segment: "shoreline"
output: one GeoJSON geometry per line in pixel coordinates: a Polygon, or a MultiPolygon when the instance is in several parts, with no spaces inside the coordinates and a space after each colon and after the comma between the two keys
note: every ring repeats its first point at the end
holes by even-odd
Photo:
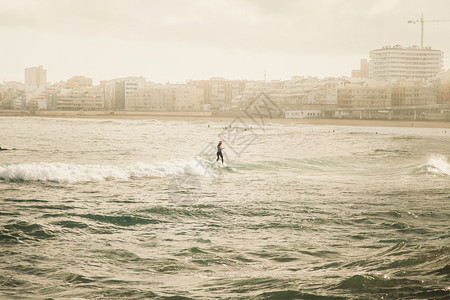
{"type": "MultiPolygon", "coordinates": [[[[213,115],[208,112],[177,113],[157,112],[131,112],[123,111],[111,113],[103,111],[39,111],[29,112],[9,110],[0,110],[0,117],[35,117],[58,118],[107,119],[140,120],[152,119],[166,121],[198,121],[221,122],[230,123],[239,118],[239,121],[252,124],[253,120],[242,114],[230,115],[213,115]]],[[[379,120],[357,119],[342,119],[320,118],[290,119],[282,118],[273,118],[263,120],[267,123],[292,124],[326,125],[335,126],[356,126],[379,127],[401,127],[424,128],[450,128],[450,121],[402,120],[379,120]]]]}

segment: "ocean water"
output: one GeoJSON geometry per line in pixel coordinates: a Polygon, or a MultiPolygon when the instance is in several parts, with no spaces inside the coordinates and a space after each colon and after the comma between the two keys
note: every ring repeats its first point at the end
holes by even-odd
{"type": "Polygon", "coordinates": [[[17,150],[0,151],[0,299],[7,299],[285,299],[450,299],[450,129],[324,126],[301,124],[245,123],[238,119],[232,124],[206,121],[186,122],[177,121],[22,118],[2,117],[0,121],[0,146],[17,150]],[[219,139],[224,141],[225,166],[215,162],[215,147],[219,139]]]}

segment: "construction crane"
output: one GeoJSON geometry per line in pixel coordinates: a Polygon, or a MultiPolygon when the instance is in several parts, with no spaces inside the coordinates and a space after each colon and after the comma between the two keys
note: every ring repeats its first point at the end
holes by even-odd
{"type": "Polygon", "coordinates": [[[414,24],[420,22],[421,24],[421,48],[423,48],[423,38],[424,26],[424,22],[450,22],[450,20],[424,20],[424,17],[422,12],[421,17],[419,20],[408,20],[408,23],[410,23],[414,24]]]}

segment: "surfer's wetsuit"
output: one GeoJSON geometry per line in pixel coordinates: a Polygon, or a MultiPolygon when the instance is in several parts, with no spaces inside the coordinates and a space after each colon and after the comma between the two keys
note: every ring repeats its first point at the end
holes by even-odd
{"type": "Polygon", "coordinates": [[[221,158],[222,162],[223,165],[223,155],[222,153],[221,144],[218,144],[217,149],[217,159],[216,161],[220,160],[218,159],[221,158]]]}

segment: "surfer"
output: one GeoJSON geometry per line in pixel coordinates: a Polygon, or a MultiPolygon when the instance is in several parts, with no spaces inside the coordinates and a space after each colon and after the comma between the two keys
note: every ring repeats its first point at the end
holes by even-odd
{"type": "Polygon", "coordinates": [[[223,148],[222,145],[222,141],[219,141],[218,145],[217,146],[217,160],[215,161],[219,161],[219,158],[221,158],[222,162],[223,165],[223,156],[222,152],[223,148]]]}

